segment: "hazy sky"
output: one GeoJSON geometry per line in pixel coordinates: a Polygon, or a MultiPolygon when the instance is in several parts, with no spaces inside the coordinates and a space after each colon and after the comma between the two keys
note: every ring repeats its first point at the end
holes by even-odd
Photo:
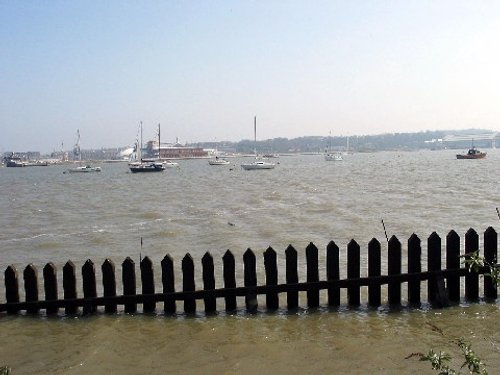
{"type": "Polygon", "coordinates": [[[0,0],[0,151],[48,151],[71,148],[80,128],[82,148],[124,146],[135,142],[139,121],[143,121],[145,139],[154,137],[157,125],[161,123],[162,141],[174,141],[177,136],[181,142],[253,139],[253,115],[258,119],[257,139],[311,135],[353,135],[469,128],[499,129],[500,109],[500,0],[474,0],[286,1],[156,1],[0,0]]]}

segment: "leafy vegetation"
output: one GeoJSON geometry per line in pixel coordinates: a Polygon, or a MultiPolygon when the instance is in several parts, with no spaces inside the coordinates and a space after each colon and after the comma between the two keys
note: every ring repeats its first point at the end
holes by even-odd
{"type": "MultiPolygon", "coordinates": [[[[416,356],[422,361],[426,361],[431,363],[432,369],[438,371],[438,375],[458,375],[463,373],[451,367],[453,359],[450,354],[442,351],[436,352],[431,348],[426,354],[420,353],[412,353],[408,358],[416,356]]],[[[463,357],[463,362],[460,367],[460,370],[466,368],[469,374],[477,374],[486,375],[488,374],[486,366],[478,356],[471,348],[471,344],[467,342],[462,338],[451,340],[460,350],[463,357]]],[[[480,257],[477,251],[460,256],[464,259],[463,262],[469,270],[477,272],[484,267],[488,268],[489,272],[484,273],[484,276],[490,276],[495,286],[498,286],[500,279],[500,267],[495,264],[487,262],[484,257],[480,257]]],[[[434,330],[444,334],[439,328],[431,325],[434,330]]]]}

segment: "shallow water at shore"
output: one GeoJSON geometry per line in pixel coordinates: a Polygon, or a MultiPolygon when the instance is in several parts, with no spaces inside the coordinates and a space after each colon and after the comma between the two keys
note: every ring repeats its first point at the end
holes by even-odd
{"type": "MultiPolygon", "coordinates": [[[[208,250],[215,258],[217,287],[221,286],[221,257],[228,248],[235,254],[238,275],[242,269],[241,257],[249,246],[257,253],[259,283],[263,280],[262,253],[269,246],[273,246],[282,262],[286,248],[290,243],[299,251],[299,264],[304,264],[304,248],[312,241],[320,250],[320,263],[324,262],[324,250],[329,241],[334,240],[345,254],[346,245],[353,238],[361,245],[363,259],[369,241],[375,236],[384,246],[383,218],[389,236],[396,235],[405,249],[407,239],[413,232],[420,236],[425,255],[426,238],[435,230],[443,239],[452,228],[462,237],[471,226],[481,236],[487,227],[499,228],[495,207],[500,206],[498,183],[500,152],[488,149],[488,158],[479,161],[456,160],[452,151],[362,154],[348,155],[343,162],[325,162],[320,155],[281,157],[275,171],[242,171],[239,167],[240,159],[233,159],[230,167],[210,167],[205,159],[179,161],[180,168],[146,176],[127,173],[126,164],[102,164],[103,171],[98,174],[63,174],[64,167],[0,168],[0,228],[0,266],[15,265],[20,272],[30,262],[40,269],[49,261],[60,269],[69,258],[79,267],[89,258],[99,267],[107,257],[119,265],[128,255],[138,262],[140,256],[150,256],[156,269],[166,253],[173,257],[179,279],[181,258],[189,251],[195,261],[197,285],[201,285],[201,257],[208,250]]],[[[261,373],[290,374],[318,371],[346,373],[431,373],[430,366],[415,359],[404,359],[408,354],[433,348],[454,350],[449,339],[465,335],[488,365],[491,373],[500,372],[499,330],[495,328],[500,317],[499,303],[455,306],[441,311],[423,306],[421,310],[379,311],[341,309],[330,311],[324,307],[315,312],[307,311],[246,314],[186,317],[182,315],[175,317],[135,315],[45,318],[0,316],[0,362],[11,366],[15,373],[135,373],[141,370],[148,373],[241,374],[261,373]],[[444,330],[445,337],[435,332],[430,324],[444,330]]],[[[301,267],[300,279],[305,280],[305,267],[301,267]]],[[[1,301],[4,295],[3,282],[0,288],[1,301]]]]}

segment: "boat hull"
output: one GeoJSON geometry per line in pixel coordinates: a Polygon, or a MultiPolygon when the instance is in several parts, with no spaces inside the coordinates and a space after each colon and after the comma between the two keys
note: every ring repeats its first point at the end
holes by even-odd
{"type": "Polygon", "coordinates": [[[275,164],[271,163],[259,162],[254,162],[256,163],[242,164],[241,163],[241,167],[245,170],[266,170],[273,169],[275,168],[275,164]]]}
{"type": "Polygon", "coordinates": [[[221,159],[217,160],[210,160],[208,161],[209,165],[229,165],[230,163],[229,161],[221,159]]]}
{"type": "Polygon", "coordinates": [[[163,164],[157,163],[153,163],[149,164],[129,164],[129,168],[132,173],[141,173],[156,172],[160,172],[164,171],[165,167],[164,168],[163,164]]]}

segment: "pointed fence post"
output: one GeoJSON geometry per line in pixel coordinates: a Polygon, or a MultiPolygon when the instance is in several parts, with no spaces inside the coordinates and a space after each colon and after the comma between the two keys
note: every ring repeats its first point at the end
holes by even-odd
{"type": "MultiPolygon", "coordinates": [[[[137,291],[136,290],[136,279],[135,262],[128,256],[122,263],[122,272],[123,294],[125,296],[136,296],[137,291]]],[[[133,302],[125,303],[124,309],[125,313],[131,314],[136,313],[137,309],[137,303],[133,302]]]]}
{"type": "MultiPolygon", "coordinates": [[[[418,236],[414,232],[408,240],[408,273],[419,273],[422,271],[421,262],[421,242],[418,236]]],[[[417,306],[421,304],[420,287],[421,287],[419,279],[413,279],[408,282],[408,300],[410,305],[417,306]]]]}
{"type": "MultiPolygon", "coordinates": [[[[286,261],[286,282],[288,285],[293,284],[298,284],[299,280],[298,275],[298,255],[296,250],[290,244],[285,251],[286,261]]],[[[298,308],[299,298],[298,291],[287,291],[287,306],[288,310],[292,310],[298,308]]]]}
{"type": "MultiPolygon", "coordinates": [[[[57,272],[55,265],[52,263],[47,263],[43,269],[44,289],[45,297],[46,302],[57,301],[58,297],[57,272]]],[[[48,306],[46,310],[47,314],[56,314],[59,310],[57,306],[48,306]]]]}
{"type": "MultiPolygon", "coordinates": [[[[471,301],[477,301],[479,298],[479,274],[471,268],[465,278],[465,296],[466,300],[471,301]]],[[[466,259],[471,258],[466,254],[470,254],[476,251],[480,256],[479,241],[479,237],[476,231],[471,228],[467,232],[465,236],[465,249],[466,259]]]]}
{"type": "Polygon", "coordinates": [[[247,289],[247,293],[245,297],[246,308],[248,312],[253,313],[257,312],[258,305],[258,301],[257,296],[253,288],[257,286],[256,265],[256,259],[255,255],[251,249],[247,249],[243,256],[244,266],[244,285],[247,289]]]}
{"type": "MultiPolygon", "coordinates": [[[[460,269],[460,238],[458,234],[454,231],[450,231],[446,238],[446,270],[460,269]]],[[[448,297],[450,301],[455,303],[460,302],[460,297],[461,283],[460,276],[447,276],[447,283],[448,297]]]]}
{"type": "Polygon", "coordinates": [[[70,301],[77,299],[76,279],[76,275],[75,266],[72,261],[68,261],[63,268],[63,286],[65,305],[65,314],[68,315],[74,314],[78,311],[78,307],[75,303],[70,301]]]}
{"type": "MultiPolygon", "coordinates": [[[[175,286],[174,267],[173,260],[171,256],[167,254],[161,262],[162,274],[162,279],[163,293],[175,293],[175,286]]],[[[165,313],[170,314],[174,314],[176,311],[176,301],[174,297],[170,296],[165,297],[164,306],[165,313]]]]}
{"type": "MultiPolygon", "coordinates": [[[[19,292],[19,288],[18,273],[16,268],[12,265],[7,267],[5,274],[5,284],[6,300],[7,304],[20,302],[19,292]]],[[[19,311],[16,307],[7,305],[7,314],[15,314],[19,311]]]]}
{"type": "MultiPolygon", "coordinates": [[[[340,281],[340,260],[339,262],[340,254],[339,247],[332,241],[330,241],[326,249],[326,273],[327,281],[340,281]]],[[[336,283],[328,287],[328,306],[340,306],[340,289],[337,283],[336,283]]]]}
{"type": "MultiPolygon", "coordinates": [[[[193,259],[188,252],[182,260],[183,284],[183,291],[186,292],[195,291],[194,268],[194,264],[193,259]]],[[[184,304],[184,309],[185,313],[192,314],[196,312],[196,301],[194,297],[185,297],[184,304]]]]}
{"type": "MultiPolygon", "coordinates": [[[[368,243],[368,278],[381,276],[381,246],[379,241],[374,238],[368,243]]],[[[371,307],[379,307],[381,304],[381,286],[380,282],[370,281],[368,288],[368,305],[371,307]]]]}
{"type": "MultiPolygon", "coordinates": [[[[400,275],[402,270],[401,251],[401,244],[399,240],[394,236],[392,236],[388,244],[388,275],[400,275]]],[[[392,280],[388,284],[388,303],[392,306],[397,305],[401,305],[401,282],[392,280]]]]}
{"type": "MultiPolygon", "coordinates": [[[[24,279],[25,291],[26,302],[38,302],[39,298],[38,293],[39,295],[38,286],[38,273],[36,268],[33,264],[29,264],[24,270],[23,275],[24,279]]],[[[26,311],[29,314],[35,314],[39,311],[37,307],[28,307],[26,311]]]]}
{"type": "MultiPolygon", "coordinates": [[[[307,282],[312,283],[319,282],[319,275],[318,252],[318,248],[311,242],[306,248],[307,275],[307,282]]],[[[307,293],[308,307],[314,308],[319,306],[319,289],[308,289],[307,293]]]]}
{"type": "MultiPolygon", "coordinates": [[[[235,260],[234,256],[230,250],[227,250],[222,258],[223,262],[223,268],[224,288],[228,289],[232,289],[236,288],[235,265],[235,260]]],[[[237,306],[236,297],[235,295],[226,295],[225,298],[226,311],[230,312],[236,310],[237,306]]]]}
{"type": "MultiPolygon", "coordinates": [[[[355,240],[351,240],[347,247],[347,278],[350,280],[355,280],[360,278],[360,247],[355,240]]],[[[360,285],[351,285],[347,288],[348,298],[348,302],[349,306],[355,307],[360,305],[360,285]]]]}
{"type": "MultiPolygon", "coordinates": [[[[212,255],[208,252],[206,252],[202,259],[202,274],[204,286],[204,290],[207,291],[214,290],[215,288],[214,262],[212,255]]],[[[215,296],[211,295],[205,295],[204,300],[205,310],[206,314],[212,314],[216,312],[216,300],[215,296]]]]}
{"type": "MultiPolygon", "coordinates": [[[[444,277],[442,273],[428,279],[428,298],[430,303],[440,307],[444,307],[449,305],[448,298],[448,294],[445,287],[444,277]]],[[[442,271],[441,258],[441,239],[434,231],[428,239],[428,271],[442,271]]]]}
{"type": "Polygon", "coordinates": [[[147,255],[140,263],[141,276],[142,288],[142,293],[144,297],[143,310],[146,313],[151,313],[155,312],[156,307],[156,303],[154,297],[155,292],[154,273],[153,264],[151,259],[147,255]]]}
{"type": "MultiPolygon", "coordinates": [[[[277,285],[278,278],[277,259],[277,255],[275,251],[270,246],[264,253],[264,263],[266,278],[266,285],[270,286],[273,285],[277,285]]],[[[274,292],[267,292],[266,295],[266,301],[267,309],[271,310],[275,310],[279,308],[279,300],[278,293],[274,292]]]]}
{"type": "MultiPolygon", "coordinates": [[[[101,267],[102,273],[103,291],[104,297],[116,297],[116,288],[115,267],[114,263],[109,259],[105,259],[105,260],[101,267]]],[[[108,313],[113,314],[117,312],[117,304],[111,302],[105,304],[105,312],[108,313]]]]}
{"type": "Polygon", "coordinates": [[[84,297],[86,300],[83,309],[83,315],[90,314],[96,312],[96,306],[94,300],[97,296],[95,269],[94,264],[89,258],[82,267],[82,273],[83,289],[84,297]]]}
{"type": "MultiPolygon", "coordinates": [[[[498,246],[497,233],[492,227],[488,227],[484,234],[484,255],[485,261],[489,264],[494,266],[498,261],[498,246]]],[[[484,295],[487,299],[496,300],[498,296],[497,287],[493,280],[491,276],[484,276],[484,295]]]]}

